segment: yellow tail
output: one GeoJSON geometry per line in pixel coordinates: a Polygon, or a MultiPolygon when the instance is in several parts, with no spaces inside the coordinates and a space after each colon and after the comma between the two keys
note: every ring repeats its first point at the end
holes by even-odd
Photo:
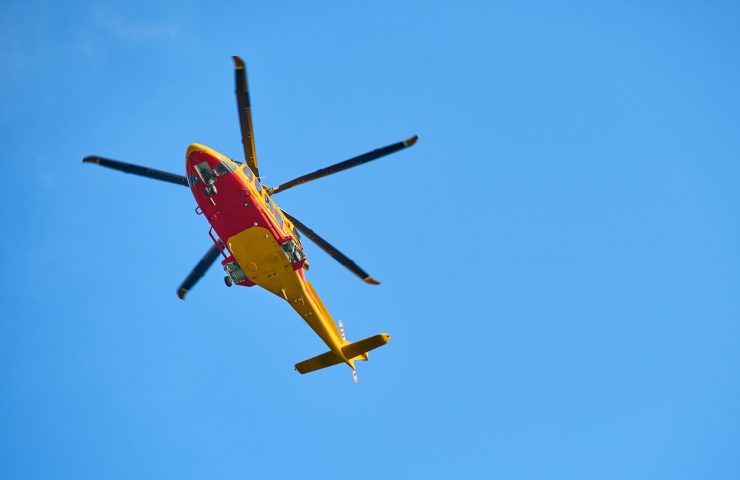
{"type": "Polygon", "coordinates": [[[295,369],[302,374],[308,373],[344,362],[347,360],[368,360],[367,352],[384,345],[390,341],[390,335],[383,333],[352,343],[348,343],[342,347],[343,358],[334,352],[330,351],[301,362],[295,365],[295,369]]]}

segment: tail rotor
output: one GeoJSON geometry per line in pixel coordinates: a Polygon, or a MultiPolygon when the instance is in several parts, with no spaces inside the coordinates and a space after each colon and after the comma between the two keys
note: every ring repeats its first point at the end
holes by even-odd
{"type": "MultiPolygon", "coordinates": [[[[349,343],[346,338],[344,329],[343,324],[341,320],[338,321],[339,331],[341,336],[345,344],[349,343]]],[[[352,370],[353,380],[356,385],[358,382],[358,376],[356,370],[354,366],[354,361],[351,362],[352,366],[352,370]]]]}

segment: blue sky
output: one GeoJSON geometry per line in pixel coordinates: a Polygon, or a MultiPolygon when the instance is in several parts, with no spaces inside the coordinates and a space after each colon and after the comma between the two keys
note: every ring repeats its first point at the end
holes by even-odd
{"type": "Polygon", "coordinates": [[[4,174],[0,298],[0,478],[62,478],[392,478],[735,479],[740,471],[740,366],[739,89],[740,7],[734,2],[240,2],[7,2],[0,7],[0,92],[4,174]],[[231,59],[236,53],[248,62],[260,170],[268,186],[417,133],[421,139],[413,149],[285,193],[275,200],[384,282],[379,288],[365,285],[309,244],[310,279],[353,340],[388,331],[393,340],[359,368],[359,386],[345,367],[299,376],[292,365],[326,349],[285,303],[261,289],[224,288],[219,269],[214,267],[182,303],[174,290],[209,246],[208,229],[187,189],[80,164],[91,153],[181,173],[188,143],[201,142],[237,159],[241,154],[231,59]]]}

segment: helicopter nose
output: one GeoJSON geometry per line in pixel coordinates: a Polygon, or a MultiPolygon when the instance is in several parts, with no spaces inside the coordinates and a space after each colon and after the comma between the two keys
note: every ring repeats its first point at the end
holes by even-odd
{"type": "Polygon", "coordinates": [[[203,145],[197,143],[193,143],[188,146],[186,153],[186,165],[190,166],[196,162],[196,158],[202,155],[207,155],[207,148],[203,145]]]}

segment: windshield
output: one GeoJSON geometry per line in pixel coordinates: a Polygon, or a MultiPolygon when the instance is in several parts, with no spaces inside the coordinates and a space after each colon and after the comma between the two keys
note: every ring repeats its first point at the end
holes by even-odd
{"type": "Polygon", "coordinates": [[[232,172],[236,170],[237,166],[230,162],[220,161],[216,166],[214,170],[216,175],[221,176],[232,172]]]}
{"type": "Polygon", "coordinates": [[[195,165],[194,167],[199,176],[204,183],[211,185],[215,183],[216,179],[213,170],[207,162],[202,162],[195,165]]]}

